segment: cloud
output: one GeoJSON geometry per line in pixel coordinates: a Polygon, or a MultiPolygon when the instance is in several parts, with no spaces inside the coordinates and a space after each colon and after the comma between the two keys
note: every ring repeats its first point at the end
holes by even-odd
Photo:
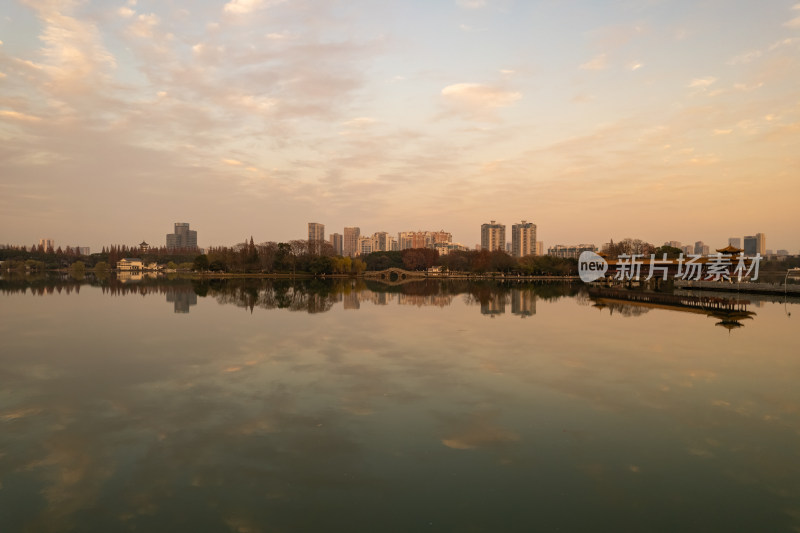
{"type": "Polygon", "coordinates": [[[159,17],[153,13],[148,14],[142,14],[137,17],[134,23],[129,26],[129,30],[132,35],[142,38],[152,38],[154,34],[154,30],[158,25],[160,21],[159,17]]]}
{"type": "Polygon", "coordinates": [[[586,70],[602,70],[607,68],[607,54],[599,54],[589,61],[583,64],[581,64],[579,68],[586,70]]]}
{"type": "Polygon", "coordinates": [[[727,62],[730,65],[736,65],[749,63],[762,56],[762,52],[759,50],[753,50],[736,56],[727,62]]]}
{"type": "Polygon", "coordinates": [[[223,7],[224,12],[239,15],[244,14],[248,14],[263,8],[281,3],[286,0],[273,0],[269,1],[261,0],[232,0],[223,7]]]}
{"type": "Polygon", "coordinates": [[[717,81],[717,78],[709,76],[705,78],[696,78],[691,81],[688,85],[689,88],[698,88],[703,89],[707,88],[717,81]]]}
{"type": "Polygon", "coordinates": [[[41,120],[39,117],[34,116],[19,112],[11,110],[0,110],[0,118],[9,118],[15,120],[29,122],[37,122],[41,120]]]}
{"type": "Polygon", "coordinates": [[[785,25],[783,26],[795,29],[800,28],[800,17],[795,17],[795,18],[783,24],[785,25]]]}
{"type": "Polygon", "coordinates": [[[353,127],[363,127],[371,125],[376,122],[374,118],[368,117],[358,117],[347,121],[343,123],[344,126],[353,127]]]}
{"type": "Polygon", "coordinates": [[[522,97],[521,93],[510,91],[487,85],[475,83],[460,83],[447,86],[442,89],[441,94],[450,102],[476,109],[490,109],[506,107],[511,105],[522,97]]]}
{"type": "Polygon", "coordinates": [[[467,9],[479,9],[485,7],[487,4],[486,0],[457,0],[456,3],[461,7],[467,9]]]}
{"type": "Polygon", "coordinates": [[[632,71],[635,71],[643,67],[644,66],[642,63],[638,62],[634,62],[630,64],[629,64],[628,68],[632,71]]]}

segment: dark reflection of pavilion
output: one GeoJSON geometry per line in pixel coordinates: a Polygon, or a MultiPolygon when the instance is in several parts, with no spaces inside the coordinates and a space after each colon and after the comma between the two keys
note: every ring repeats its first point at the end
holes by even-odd
{"type": "Polygon", "coordinates": [[[612,289],[604,288],[589,288],[588,293],[596,308],[609,310],[612,314],[616,311],[626,316],[633,316],[641,314],[651,309],[663,309],[695,313],[713,317],[720,320],[715,325],[730,330],[745,326],[740,321],[753,318],[756,313],[746,310],[750,300],[744,300],[725,298],[714,296],[701,296],[650,292],[637,290],[612,289]]]}

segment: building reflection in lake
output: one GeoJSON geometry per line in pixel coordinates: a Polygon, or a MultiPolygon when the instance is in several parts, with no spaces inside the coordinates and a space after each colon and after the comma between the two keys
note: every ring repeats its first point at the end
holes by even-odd
{"type": "Polygon", "coordinates": [[[166,301],[174,303],[174,313],[189,313],[191,306],[197,305],[197,294],[193,291],[191,286],[187,289],[166,291],[166,301]]]}
{"type": "Polygon", "coordinates": [[[522,317],[532,316],[536,314],[536,295],[533,291],[525,290],[511,290],[511,300],[512,314],[518,315],[522,317]]]}

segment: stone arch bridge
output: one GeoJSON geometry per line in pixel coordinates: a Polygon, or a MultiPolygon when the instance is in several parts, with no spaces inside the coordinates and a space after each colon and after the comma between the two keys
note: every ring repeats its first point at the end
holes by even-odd
{"type": "Polygon", "coordinates": [[[424,271],[410,271],[398,268],[390,268],[379,271],[368,271],[363,274],[364,278],[367,279],[374,280],[391,285],[399,285],[414,281],[418,281],[427,277],[427,273],[424,271]]]}

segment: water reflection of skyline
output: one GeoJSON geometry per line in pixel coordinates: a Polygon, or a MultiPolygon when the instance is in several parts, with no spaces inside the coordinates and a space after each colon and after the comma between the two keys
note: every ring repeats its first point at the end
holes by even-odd
{"type": "MultiPolygon", "coordinates": [[[[391,286],[364,279],[305,280],[282,280],[259,278],[224,278],[202,279],[174,278],[145,278],[133,284],[129,279],[77,280],[64,276],[44,276],[0,280],[0,290],[7,293],[28,292],[38,295],[79,292],[82,285],[92,285],[100,288],[103,294],[114,296],[134,294],[143,296],[153,294],[164,295],[167,303],[172,303],[174,313],[185,314],[198,304],[198,298],[210,298],[221,304],[245,308],[252,312],[256,309],[284,309],[297,312],[324,313],[338,308],[346,311],[361,310],[364,305],[377,306],[449,307],[458,298],[470,306],[476,306],[481,315],[490,318],[509,314],[523,318],[536,316],[538,299],[577,298],[579,304],[591,301],[594,307],[625,317],[641,316],[653,309],[688,310],[621,299],[593,298],[582,284],[558,283],[472,282],[461,280],[427,280],[391,286]]],[[[754,318],[755,312],[748,311],[744,313],[701,313],[719,319],[716,325],[730,329],[741,327],[743,320],[754,318]]],[[[767,301],[777,301],[775,297],[747,295],[748,305],[759,309],[767,301]]],[[[719,300],[737,301],[715,293],[707,293],[719,300]]],[[[675,290],[674,296],[687,295],[685,291],[675,290]]],[[[789,298],[790,303],[800,303],[799,298],[789,298]]]]}
{"type": "Polygon", "coordinates": [[[169,530],[258,530],[258,524],[271,523],[285,530],[346,531],[365,506],[373,511],[362,523],[385,525],[401,501],[414,510],[422,486],[435,506],[382,528],[387,531],[413,531],[431,521],[442,524],[461,516],[465,499],[492,513],[464,515],[451,529],[485,531],[526,531],[537,528],[505,513],[539,501],[535,520],[571,531],[592,530],[595,515],[624,526],[642,508],[635,525],[649,525],[649,516],[666,506],[676,519],[652,531],[708,531],[790,531],[796,524],[797,495],[798,361],[791,351],[794,333],[778,306],[770,305],[734,342],[719,344],[719,331],[700,315],[653,311],[636,319],[594,310],[586,293],[575,289],[507,285],[435,286],[388,291],[366,285],[249,282],[178,283],[122,291],[84,287],[76,299],[76,285],[43,288],[53,299],[10,293],[3,308],[8,333],[1,367],[8,387],[0,408],[3,429],[0,474],[7,500],[0,517],[2,531],[148,530],[157,518],[169,530]],[[173,318],[165,296],[194,293],[202,312],[173,318]],[[521,323],[512,313],[528,296],[537,307],[535,318],[521,323]],[[577,500],[594,504],[585,520],[566,512],[577,500]],[[480,309],[504,304],[506,313],[489,322],[480,309]],[[485,486],[516,487],[487,502],[485,486]],[[732,503],[723,523],[716,511],[721,502],[732,503]],[[260,313],[266,304],[299,312],[260,313]],[[343,311],[347,300],[361,306],[359,315],[343,311]],[[131,335],[132,323],[147,335],[131,335]],[[129,512],[133,501],[142,512],[129,512]],[[697,516],[706,520],[691,529],[697,516]]]}

